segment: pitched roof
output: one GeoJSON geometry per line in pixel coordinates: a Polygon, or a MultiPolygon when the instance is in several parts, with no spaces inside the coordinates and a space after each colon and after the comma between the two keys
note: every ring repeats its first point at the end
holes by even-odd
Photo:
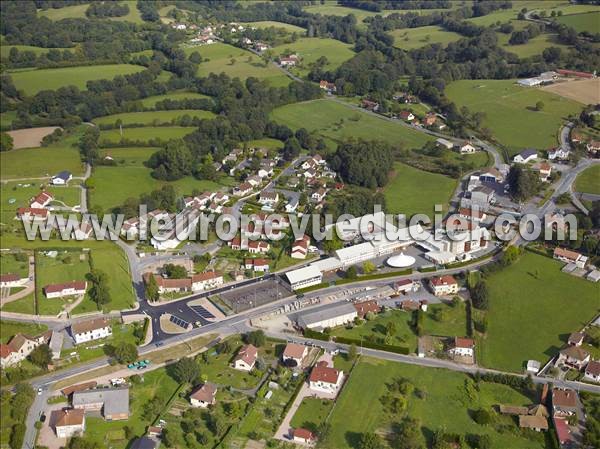
{"type": "Polygon", "coordinates": [[[300,359],[303,357],[304,353],[307,349],[307,347],[303,345],[294,343],[288,343],[285,348],[283,353],[283,357],[289,358],[300,359]]]}
{"type": "Polygon", "coordinates": [[[525,416],[521,415],[519,418],[519,427],[524,428],[542,429],[547,430],[548,428],[548,422],[546,417],[540,416],[525,416]]]}
{"type": "Polygon", "coordinates": [[[217,386],[213,384],[209,383],[204,383],[203,385],[195,390],[190,394],[190,398],[195,399],[202,402],[211,403],[213,402],[217,392],[217,386]]]}
{"type": "Polygon", "coordinates": [[[81,425],[83,424],[85,415],[85,411],[82,409],[67,409],[65,410],[58,410],[56,413],[55,423],[55,427],[59,427],[81,425]]]}
{"type": "Polygon", "coordinates": [[[81,322],[71,324],[71,331],[75,334],[79,334],[88,332],[106,327],[110,327],[110,320],[103,318],[98,318],[92,320],[81,322]]]}
{"type": "Polygon", "coordinates": [[[552,391],[552,402],[553,406],[566,407],[575,407],[577,403],[576,398],[577,394],[574,390],[568,389],[563,390],[563,389],[554,388],[552,391]]]}
{"type": "Polygon", "coordinates": [[[238,352],[236,356],[235,361],[241,360],[249,366],[251,366],[255,363],[257,358],[258,352],[257,348],[251,344],[243,346],[238,352]]]}
{"type": "Polygon", "coordinates": [[[309,380],[311,382],[320,382],[332,384],[337,384],[339,377],[340,373],[337,369],[326,366],[321,365],[317,365],[312,369],[309,380]]]}

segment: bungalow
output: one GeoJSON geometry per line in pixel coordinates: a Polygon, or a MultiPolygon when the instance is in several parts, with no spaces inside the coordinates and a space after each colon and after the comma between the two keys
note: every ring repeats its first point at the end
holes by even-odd
{"type": "Polygon", "coordinates": [[[308,354],[309,350],[307,346],[299,344],[293,343],[288,343],[285,348],[283,352],[282,357],[283,363],[289,366],[301,366],[304,359],[308,354]]]}
{"type": "Polygon", "coordinates": [[[320,202],[323,201],[323,200],[326,195],[327,191],[323,188],[321,187],[311,194],[311,199],[316,202],[320,202]]]}
{"type": "Polygon", "coordinates": [[[415,118],[414,114],[410,111],[404,110],[402,111],[401,111],[399,115],[400,119],[407,121],[413,121],[415,118]]]}
{"type": "Polygon", "coordinates": [[[566,150],[561,147],[557,147],[557,148],[548,151],[548,159],[551,160],[568,160],[570,156],[570,151],[566,150]]]}
{"type": "Polygon", "coordinates": [[[518,163],[524,164],[532,161],[536,159],[537,159],[537,151],[532,149],[527,149],[518,154],[513,158],[513,162],[518,163]]]}
{"type": "Polygon", "coordinates": [[[253,186],[248,182],[243,182],[238,186],[234,187],[233,191],[233,195],[237,197],[241,197],[247,195],[252,192],[253,188],[253,186]]]}
{"type": "Polygon", "coordinates": [[[443,147],[449,150],[451,150],[454,146],[454,144],[450,141],[443,138],[438,138],[436,141],[437,146],[443,147]]]}
{"type": "Polygon", "coordinates": [[[28,277],[21,278],[19,275],[13,273],[9,273],[5,274],[0,274],[0,288],[6,288],[19,287],[23,285],[24,283],[28,281],[28,277]]]}
{"type": "Polygon", "coordinates": [[[260,258],[256,259],[245,259],[244,264],[244,268],[247,270],[252,270],[255,272],[269,272],[269,260],[260,258]]]}
{"type": "Polygon", "coordinates": [[[561,261],[567,263],[573,263],[579,268],[584,268],[588,260],[588,257],[584,256],[579,253],[575,251],[569,250],[564,248],[556,247],[553,254],[553,258],[561,261]]]}
{"type": "Polygon", "coordinates": [[[54,200],[54,199],[53,195],[48,192],[44,191],[42,191],[31,200],[30,205],[31,208],[43,208],[47,206],[50,202],[54,200]]]}
{"type": "Polygon", "coordinates": [[[51,284],[47,285],[43,288],[45,296],[50,299],[54,298],[58,298],[66,296],[72,296],[81,295],[85,294],[87,287],[87,281],[72,281],[67,283],[57,284],[51,284]]]}
{"type": "Polygon", "coordinates": [[[295,259],[305,259],[308,253],[308,248],[310,244],[310,238],[308,235],[304,235],[302,238],[295,240],[292,246],[291,253],[291,257],[295,259]]]}
{"type": "Polygon", "coordinates": [[[368,313],[372,313],[376,314],[381,311],[381,306],[374,300],[369,300],[362,302],[353,304],[357,312],[358,317],[362,318],[363,320],[368,313]]]}
{"type": "Polygon", "coordinates": [[[258,202],[261,204],[270,204],[277,203],[279,200],[279,196],[278,192],[274,191],[262,191],[260,195],[258,202]]]}
{"type": "Polygon", "coordinates": [[[341,386],[343,379],[343,371],[332,368],[327,366],[327,362],[319,362],[312,370],[309,379],[309,388],[312,390],[330,394],[336,394],[341,386]]]}
{"type": "Polygon", "coordinates": [[[56,410],[51,413],[51,418],[50,422],[54,424],[56,434],[58,438],[70,438],[76,435],[81,435],[85,430],[85,411],[82,409],[67,409],[63,410],[56,410]]]}
{"type": "Polygon", "coordinates": [[[243,346],[238,352],[235,358],[233,363],[233,367],[238,370],[247,371],[251,371],[255,365],[256,361],[258,357],[258,351],[256,347],[251,344],[243,346]]]}
{"type": "Polygon", "coordinates": [[[62,171],[56,175],[51,179],[51,183],[54,185],[66,185],[72,178],[72,174],[68,171],[62,171]]]}
{"type": "Polygon", "coordinates": [[[552,399],[553,415],[565,416],[569,416],[575,414],[577,409],[578,401],[577,395],[576,391],[570,389],[566,389],[554,388],[552,391],[552,399]]]}
{"type": "Polygon", "coordinates": [[[442,296],[454,294],[458,293],[458,283],[454,277],[450,275],[446,275],[439,277],[435,277],[430,279],[429,283],[435,297],[436,296],[442,296]]]}
{"type": "Polygon", "coordinates": [[[569,345],[578,347],[581,346],[584,340],[585,336],[585,334],[580,332],[574,332],[569,335],[568,342],[569,345]]]}
{"type": "Polygon", "coordinates": [[[252,254],[263,254],[267,253],[270,249],[270,245],[268,242],[264,241],[259,241],[253,240],[248,243],[248,251],[252,254]]]}
{"type": "Polygon", "coordinates": [[[213,384],[209,383],[204,383],[203,385],[195,389],[190,395],[190,404],[194,407],[206,408],[216,404],[216,400],[217,386],[213,384]]]}
{"type": "Polygon", "coordinates": [[[370,111],[376,112],[378,111],[380,106],[379,103],[367,99],[363,99],[361,103],[362,107],[370,111]]]}
{"type": "Polygon", "coordinates": [[[474,353],[474,340],[469,338],[455,337],[454,342],[448,352],[453,355],[473,357],[474,353]]]}
{"type": "Polygon", "coordinates": [[[476,152],[476,147],[471,144],[470,142],[466,141],[456,146],[457,149],[460,154],[471,154],[475,152],[476,152]]]}
{"type": "Polygon", "coordinates": [[[23,208],[17,208],[17,214],[16,219],[19,219],[27,221],[44,221],[48,219],[50,215],[49,210],[44,208],[29,208],[31,207],[23,208]]]}
{"type": "Polygon", "coordinates": [[[584,372],[584,378],[591,381],[600,383],[600,361],[590,361],[586,367],[585,371],[584,372]]]}
{"type": "Polygon", "coordinates": [[[295,428],[292,432],[292,440],[295,442],[305,444],[307,445],[312,444],[316,441],[316,436],[310,431],[306,429],[302,428],[295,428]]]}
{"type": "Polygon", "coordinates": [[[71,334],[74,339],[76,344],[78,344],[89,341],[105,338],[112,335],[112,327],[110,321],[104,318],[97,318],[95,319],[71,324],[71,334]]]}
{"type": "Polygon", "coordinates": [[[582,348],[573,346],[570,346],[560,351],[558,361],[570,366],[578,370],[582,370],[590,360],[590,354],[582,348]]]}

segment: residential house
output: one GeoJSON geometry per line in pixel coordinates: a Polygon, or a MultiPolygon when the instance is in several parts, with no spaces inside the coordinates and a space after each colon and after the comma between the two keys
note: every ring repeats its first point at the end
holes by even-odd
{"type": "Polygon", "coordinates": [[[85,294],[87,287],[87,281],[73,281],[60,284],[51,284],[47,285],[43,288],[45,296],[49,299],[62,297],[69,296],[77,296],[85,294]]]}
{"type": "Polygon", "coordinates": [[[445,276],[435,277],[429,280],[429,283],[434,295],[437,296],[443,296],[450,295],[458,293],[458,283],[454,277],[450,275],[443,275],[445,276]]]}
{"type": "Polygon", "coordinates": [[[526,149],[518,154],[513,158],[513,162],[523,164],[531,162],[537,159],[538,155],[537,156],[537,151],[532,149],[526,149]]]}
{"type": "Polygon", "coordinates": [[[453,355],[472,357],[474,356],[474,340],[469,338],[455,337],[454,342],[448,352],[453,355]]]}
{"type": "Polygon", "coordinates": [[[48,192],[44,191],[42,191],[31,200],[30,205],[31,208],[43,208],[47,206],[50,202],[54,200],[54,199],[53,195],[48,192]]]}
{"type": "Polygon", "coordinates": [[[295,366],[301,366],[304,359],[308,354],[309,350],[307,346],[301,344],[293,343],[287,343],[282,355],[282,359],[284,364],[288,366],[292,365],[295,366]]]}
{"type": "Polygon", "coordinates": [[[339,390],[342,384],[343,378],[343,371],[327,366],[327,362],[319,362],[312,370],[309,379],[309,388],[312,390],[335,395],[339,390]]]}
{"type": "Polygon", "coordinates": [[[302,238],[295,240],[292,246],[291,251],[291,257],[295,259],[305,259],[308,253],[308,249],[310,244],[310,238],[308,235],[304,235],[302,238]]]}
{"type": "Polygon", "coordinates": [[[106,421],[125,420],[129,418],[129,387],[122,387],[120,388],[100,388],[74,392],[72,396],[72,404],[74,409],[81,409],[85,411],[96,412],[100,412],[106,421]]]}
{"type": "Polygon", "coordinates": [[[567,389],[553,388],[552,393],[552,400],[553,416],[569,416],[575,414],[577,409],[578,403],[578,399],[576,391],[571,389],[567,389]]]}
{"type": "Polygon", "coordinates": [[[72,174],[68,171],[61,171],[51,179],[51,183],[54,185],[66,185],[72,178],[72,174]]]}
{"type": "Polygon", "coordinates": [[[469,141],[466,141],[456,146],[457,149],[460,154],[471,154],[475,152],[476,152],[476,147],[472,145],[469,141]]]}
{"type": "Polygon", "coordinates": [[[295,428],[292,432],[292,440],[295,442],[304,444],[308,445],[313,444],[316,440],[316,436],[310,431],[306,429],[302,428],[295,428]]]}
{"type": "Polygon", "coordinates": [[[17,214],[16,219],[20,219],[26,221],[44,221],[48,219],[50,215],[49,210],[44,208],[38,208],[22,207],[17,209],[17,214]]]}
{"type": "Polygon", "coordinates": [[[92,320],[84,321],[71,324],[71,334],[74,339],[76,344],[78,344],[89,341],[105,338],[112,335],[112,327],[110,321],[104,318],[97,318],[92,320]]]}
{"type": "Polygon", "coordinates": [[[587,365],[584,372],[584,378],[591,381],[600,383],[600,361],[590,361],[587,365]]]}
{"type": "Polygon", "coordinates": [[[76,435],[82,435],[85,430],[85,412],[81,409],[66,409],[62,410],[56,410],[51,413],[51,418],[50,422],[54,424],[56,434],[58,438],[70,438],[76,435]]]}
{"type": "Polygon", "coordinates": [[[585,336],[585,334],[580,332],[574,332],[569,335],[568,342],[569,345],[578,347],[581,346],[584,340],[585,336]]]}
{"type": "Polygon", "coordinates": [[[7,288],[20,287],[28,281],[28,277],[21,278],[19,275],[13,273],[9,273],[5,274],[0,274],[0,288],[7,288]]]}
{"type": "Polygon", "coordinates": [[[558,361],[570,366],[578,370],[583,369],[590,360],[590,354],[582,348],[574,346],[570,346],[560,351],[558,361]]]}
{"type": "Polygon", "coordinates": [[[453,142],[450,141],[443,138],[438,138],[436,141],[437,146],[443,147],[449,150],[453,149],[454,145],[453,142]]]}
{"type": "Polygon", "coordinates": [[[258,202],[261,204],[273,204],[278,202],[279,200],[279,196],[278,192],[274,191],[262,191],[259,198],[258,202]]]}
{"type": "Polygon", "coordinates": [[[413,121],[415,118],[414,114],[410,111],[404,110],[402,111],[401,111],[399,115],[400,119],[407,121],[413,121]]]}
{"type": "Polygon", "coordinates": [[[374,300],[365,301],[353,304],[357,312],[358,318],[364,319],[368,313],[372,313],[376,314],[381,311],[381,306],[374,300]]]}
{"type": "Polygon", "coordinates": [[[209,383],[204,383],[203,385],[195,389],[190,395],[190,402],[193,407],[207,408],[209,406],[216,405],[216,400],[217,386],[213,384],[209,383]]]}
{"type": "Polygon", "coordinates": [[[248,344],[243,346],[238,352],[233,362],[233,367],[238,370],[247,371],[251,371],[254,367],[256,363],[258,356],[258,349],[251,344],[248,344]]]}
{"type": "Polygon", "coordinates": [[[561,261],[567,263],[573,263],[579,268],[584,268],[588,260],[588,257],[582,255],[578,252],[563,248],[555,247],[553,254],[553,258],[561,261]]]}

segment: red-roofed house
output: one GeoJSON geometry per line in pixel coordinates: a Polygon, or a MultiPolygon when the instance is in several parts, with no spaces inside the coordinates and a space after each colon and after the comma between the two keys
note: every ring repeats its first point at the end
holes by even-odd
{"type": "Polygon", "coordinates": [[[332,368],[320,363],[318,363],[312,370],[309,379],[309,389],[330,394],[336,394],[341,386],[343,378],[343,371],[332,368]]]}
{"type": "Polygon", "coordinates": [[[84,295],[87,287],[87,281],[72,281],[67,283],[57,284],[50,284],[44,287],[44,292],[46,297],[50,299],[52,298],[56,298],[68,296],[84,295]]]}
{"type": "Polygon", "coordinates": [[[444,276],[431,278],[429,282],[434,295],[437,296],[442,296],[454,294],[458,293],[458,283],[454,277],[450,275],[446,275],[444,276]]]}
{"type": "Polygon", "coordinates": [[[234,360],[233,365],[234,368],[239,370],[246,371],[251,371],[255,365],[258,355],[258,351],[256,347],[250,344],[243,346],[238,352],[234,360]]]}

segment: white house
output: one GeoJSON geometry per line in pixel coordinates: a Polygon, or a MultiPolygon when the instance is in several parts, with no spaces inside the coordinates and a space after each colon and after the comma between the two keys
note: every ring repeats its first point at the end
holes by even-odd
{"type": "Polygon", "coordinates": [[[518,154],[513,158],[513,162],[518,163],[524,164],[532,161],[537,159],[537,151],[536,151],[532,149],[527,149],[518,154]]]}
{"type": "Polygon", "coordinates": [[[78,344],[89,341],[105,338],[112,335],[112,329],[110,321],[104,318],[99,318],[91,320],[71,324],[71,332],[76,344],[78,344]]]}
{"type": "Polygon", "coordinates": [[[585,379],[595,382],[600,383],[600,361],[590,361],[586,367],[585,369],[584,376],[585,379]]]}
{"type": "Polygon", "coordinates": [[[50,284],[44,287],[44,292],[46,297],[50,299],[62,297],[67,296],[74,296],[81,295],[85,294],[87,286],[87,281],[72,281],[67,283],[57,284],[50,284]]]}
{"type": "Polygon", "coordinates": [[[30,203],[30,207],[33,208],[43,208],[47,206],[54,199],[53,195],[48,192],[44,191],[42,192],[41,192],[32,199],[30,203]]]}
{"type": "Polygon", "coordinates": [[[53,422],[55,427],[55,431],[58,438],[69,438],[74,436],[83,434],[85,427],[85,410],[81,409],[66,409],[64,410],[56,410],[52,412],[52,417],[51,422],[53,422]]]}
{"type": "Polygon", "coordinates": [[[51,183],[54,185],[66,185],[72,178],[72,174],[68,171],[62,171],[56,175],[52,178],[51,183]]]}
{"type": "Polygon", "coordinates": [[[193,407],[207,408],[210,405],[214,405],[216,402],[216,397],[217,389],[216,385],[209,383],[204,383],[203,385],[192,392],[190,396],[190,402],[193,407]]]}
{"type": "Polygon", "coordinates": [[[453,355],[473,357],[474,353],[474,340],[469,338],[455,337],[454,343],[448,352],[453,355]]]}
{"type": "Polygon", "coordinates": [[[327,362],[319,362],[312,370],[309,379],[309,388],[312,390],[335,395],[339,390],[342,384],[343,378],[343,371],[332,368],[327,366],[327,362]]]}
{"type": "Polygon", "coordinates": [[[238,370],[247,371],[251,371],[255,365],[258,355],[258,351],[256,347],[250,344],[243,346],[238,352],[233,362],[233,367],[238,370]]]}

